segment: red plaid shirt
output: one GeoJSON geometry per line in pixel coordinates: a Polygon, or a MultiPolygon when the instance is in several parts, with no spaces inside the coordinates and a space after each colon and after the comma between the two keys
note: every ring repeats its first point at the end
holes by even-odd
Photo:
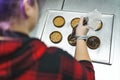
{"type": "Polygon", "coordinates": [[[95,80],[94,74],[94,70],[92,65],[91,62],[87,61],[77,61],[65,51],[64,51],[61,49],[53,47],[48,48],[44,43],[37,39],[29,38],[29,37],[25,35],[20,33],[15,33],[13,36],[13,32],[6,36],[8,36],[14,39],[10,40],[6,40],[0,41],[0,80],[95,80]]]}

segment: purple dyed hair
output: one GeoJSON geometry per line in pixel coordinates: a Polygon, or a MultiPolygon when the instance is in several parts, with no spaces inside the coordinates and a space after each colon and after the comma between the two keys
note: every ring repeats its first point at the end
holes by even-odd
{"type": "MultiPolygon", "coordinates": [[[[22,5],[23,5],[23,0],[0,0],[0,21],[7,21],[12,17],[13,18],[17,16],[18,18],[20,11],[24,16],[25,14],[24,13],[24,9],[22,5]]],[[[28,0],[30,1],[30,5],[34,5],[34,0],[28,0]]]]}

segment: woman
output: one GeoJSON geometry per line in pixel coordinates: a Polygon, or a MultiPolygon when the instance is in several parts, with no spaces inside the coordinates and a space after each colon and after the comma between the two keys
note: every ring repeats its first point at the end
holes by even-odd
{"type": "Polygon", "coordinates": [[[87,50],[86,43],[83,38],[82,36],[84,36],[87,34],[88,30],[83,24],[83,18],[81,18],[81,20],[76,30],[76,35],[78,36],[77,41],[75,56],[75,58],[71,57],[67,52],[60,49],[59,48],[51,47],[48,48],[44,43],[37,39],[31,38],[28,36],[29,32],[33,29],[38,20],[38,0],[0,0],[0,80],[95,80],[94,75],[94,70],[87,50]]]}

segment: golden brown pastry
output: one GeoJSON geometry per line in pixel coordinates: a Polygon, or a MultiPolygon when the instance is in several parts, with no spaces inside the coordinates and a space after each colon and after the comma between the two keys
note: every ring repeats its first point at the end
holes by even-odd
{"type": "Polygon", "coordinates": [[[49,37],[50,37],[51,42],[56,43],[57,43],[61,42],[62,38],[62,34],[60,33],[61,32],[55,31],[51,33],[49,37]]]}
{"type": "Polygon", "coordinates": [[[60,28],[64,26],[65,22],[65,21],[64,17],[60,16],[58,16],[54,18],[53,21],[54,26],[60,28]]]}
{"type": "Polygon", "coordinates": [[[98,31],[102,29],[103,23],[104,22],[100,21],[97,27],[96,31],[98,31]]]}
{"type": "Polygon", "coordinates": [[[76,18],[72,19],[71,23],[71,27],[74,28],[75,28],[78,23],[79,23],[80,19],[81,18],[76,18]]]}

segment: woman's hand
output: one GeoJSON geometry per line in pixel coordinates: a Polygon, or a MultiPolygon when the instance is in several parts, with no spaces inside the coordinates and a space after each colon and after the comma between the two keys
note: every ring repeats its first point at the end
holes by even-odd
{"type": "Polygon", "coordinates": [[[76,36],[82,36],[87,35],[87,34],[89,30],[87,27],[87,25],[83,25],[84,23],[84,17],[82,17],[81,16],[80,21],[76,29],[76,36]]]}

